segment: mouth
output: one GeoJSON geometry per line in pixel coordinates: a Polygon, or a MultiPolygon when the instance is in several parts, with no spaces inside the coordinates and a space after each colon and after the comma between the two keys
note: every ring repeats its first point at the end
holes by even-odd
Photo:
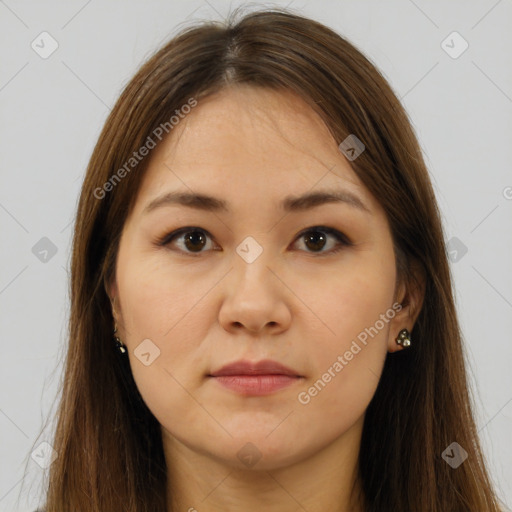
{"type": "Polygon", "coordinates": [[[242,395],[251,396],[260,396],[272,393],[302,381],[304,377],[296,371],[281,364],[276,361],[265,360],[254,363],[249,361],[241,360],[224,366],[207,376],[224,387],[242,395]]]}

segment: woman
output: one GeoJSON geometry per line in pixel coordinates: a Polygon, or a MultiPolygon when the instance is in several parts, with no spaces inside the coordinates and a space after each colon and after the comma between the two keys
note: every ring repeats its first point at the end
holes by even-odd
{"type": "Polygon", "coordinates": [[[495,511],[501,510],[481,454],[472,411],[440,216],[422,154],[406,114],[385,79],[353,45],[323,25],[281,8],[231,18],[226,26],[208,22],[183,31],[144,64],[122,94],[107,121],[92,156],[82,188],[73,241],[70,334],[63,393],[53,447],[58,454],[50,469],[45,511],[262,511],[495,511]]]}

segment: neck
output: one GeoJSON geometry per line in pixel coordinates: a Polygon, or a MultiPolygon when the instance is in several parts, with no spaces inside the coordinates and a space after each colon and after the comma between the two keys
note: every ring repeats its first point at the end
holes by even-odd
{"type": "Polygon", "coordinates": [[[168,469],[168,511],[211,512],[221,510],[228,512],[243,510],[247,512],[295,512],[299,511],[318,512],[328,510],[335,512],[363,512],[362,496],[357,464],[362,422],[357,423],[331,444],[291,465],[267,470],[240,469],[228,461],[215,459],[205,454],[194,451],[162,429],[168,469]]]}

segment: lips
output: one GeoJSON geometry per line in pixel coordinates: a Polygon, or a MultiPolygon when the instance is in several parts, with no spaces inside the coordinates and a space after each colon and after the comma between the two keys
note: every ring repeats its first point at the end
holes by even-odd
{"type": "Polygon", "coordinates": [[[277,361],[269,360],[262,360],[258,362],[252,362],[244,360],[240,360],[226,365],[208,375],[213,377],[228,376],[246,376],[269,375],[283,375],[293,377],[302,377],[297,371],[283,365],[277,361]]]}
{"type": "Polygon", "coordinates": [[[249,361],[241,360],[226,365],[208,375],[214,381],[221,385],[221,387],[239,395],[248,396],[259,396],[270,395],[296,384],[304,379],[298,372],[275,361],[269,360],[264,360],[254,363],[249,361]]]}

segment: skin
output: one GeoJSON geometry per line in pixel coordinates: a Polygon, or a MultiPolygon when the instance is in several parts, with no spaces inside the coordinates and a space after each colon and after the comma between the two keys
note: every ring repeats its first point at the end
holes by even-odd
{"type": "Polygon", "coordinates": [[[116,264],[116,274],[108,289],[122,341],[126,344],[135,382],[150,410],[161,424],[165,455],[168,468],[169,510],[244,511],[362,511],[358,496],[357,460],[365,411],[376,389],[387,353],[403,349],[394,342],[401,328],[412,329],[422,302],[421,294],[409,290],[409,305],[396,312],[391,305],[402,302],[407,289],[401,284],[395,289],[395,258],[387,217],[379,204],[360,181],[319,116],[295,94],[237,85],[201,101],[153,152],[134,207],[124,226],[116,264]],[[206,375],[238,359],[272,359],[296,370],[302,377],[290,386],[265,396],[247,397],[225,388],[206,375]],[[352,191],[370,211],[361,210],[345,203],[327,203],[307,211],[285,213],[278,204],[285,196],[325,189],[352,191]],[[357,353],[306,405],[299,402],[297,394],[308,390],[349,348],[358,335],[390,310],[396,313],[357,353]],[[232,213],[202,211],[179,205],[166,205],[143,214],[144,207],[163,192],[173,191],[202,192],[228,201],[232,213]],[[325,244],[308,242],[304,229],[327,225],[345,234],[354,245],[341,247],[332,235],[326,234],[325,244]],[[156,239],[185,226],[204,229],[204,240],[186,244],[185,236],[179,235],[166,247],[157,245],[156,239]],[[250,264],[235,250],[250,235],[264,251],[250,264]],[[146,367],[133,352],[147,338],[161,353],[146,367]],[[236,454],[253,450],[260,459],[250,468],[236,454]],[[254,448],[243,448],[250,441],[254,448]]]}

